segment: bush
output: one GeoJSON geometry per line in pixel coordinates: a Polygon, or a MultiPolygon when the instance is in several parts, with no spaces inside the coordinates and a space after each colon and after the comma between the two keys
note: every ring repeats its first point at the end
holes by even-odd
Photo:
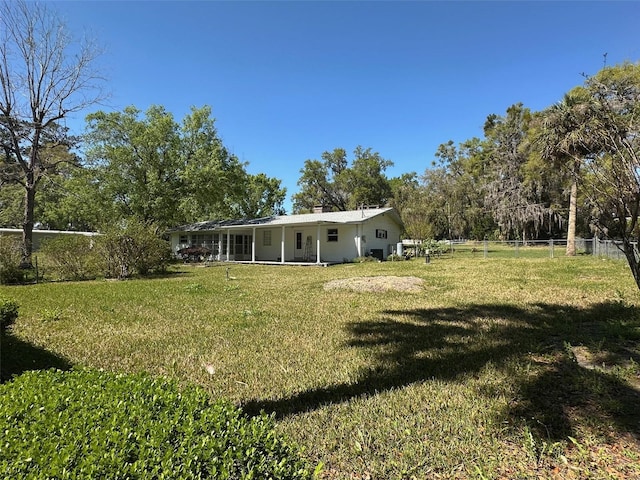
{"type": "Polygon", "coordinates": [[[391,254],[387,257],[387,261],[401,261],[405,260],[405,257],[395,254],[391,254]]]}
{"type": "Polygon", "coordinates": [[[426,255],[428,250],[430,256],[439,256],[445,253],[450,249],[450,244],[446,241],[437,241],[433,239],[429,239],[422,242],[420,246],[420,251],[421,255],[426,255]]]}
{"type": "Polygon", "coordinates": [[[220,479],[300,479],[311,478],[311,473],[290,445],[274,434],[272,419],[264,415],[252,418],[242,416],[240,410],[224,401],[210,402],[206,393],[201,389],[190,387],[180,388],[176,383],[142,374],[124,375],[92,370],[74,370],[66,372],[50,370],[27,372],[0,386],[0,431],[4,432],[0,454],[0,470],[6,478],[37,479],[53,478],[94,479],[144,479],[148,478],[197,479],[205,478],[220,479]]]}
{"type": "Polygon", "coordinates": [[[126,225],[121,228],[109,231],[103,236],[99,238],[99,244],[105,267],[106,277],[127,278],[136,274],[145,275],[156,272],[164,272],[171,260],[171,250],[168,242],[162,239],[157,235],[154,226],[135,220],[129,220],[126,225]]]}
{"type": "Polygon", "coordinates": [[[56,276],[62,280],[81,280],[89,278],[95,278],[100,272],[96,249],[93,248],[93,239],[89,237],[82,235],[61,234],[55,238],[43,242],[40,250],[45,255],[46,263],[56,276]]]}
{"type": "Polygon", "coordinates": [[[19,240],[12,236],[8,236],[0,235],[0,284],[11,284],[22,283],[24,280],[24,271],[20,268],[21,256],[21,248],[19,240]]]}
{"type": "Polygon", "coordinates": [[[0,296],[0,332],[3,334],[6,328],[14,323],[18,316],[19,305],[14,301],[0,296]]]}

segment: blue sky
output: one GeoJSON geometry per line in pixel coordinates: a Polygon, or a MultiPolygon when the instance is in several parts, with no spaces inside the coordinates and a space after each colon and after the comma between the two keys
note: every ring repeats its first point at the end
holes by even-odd
{"type": "MultiPolygon", "coordinates": [[[[457,143],[482,134],[483,121],[490,113],[503,114],[508,106],[518,102],[538,111],[561,99],[564,93],[583,82],[582,73],[593,74],[603,67],[605,52],[607,65],[640,60],[640,2],[547,2],[323,1],[224,1],[51,1],[75,36],[90,35],[106,48],[99,62],[108,79],[109,103],[95,108],[110,111],[133,105],[144,111],[151,105],[163,105],[180,122],[192,106],[211,105],[219,133],[227,147],[248,165],[248,171],[279,178],[287,189],[287,211],[305,160],[339,147],[352,152],[356,146],[370,147],[395,164],[386,173],[391,177],[414,171],[420,174],[431,165],[437,146],[451,139],[457,143]]],[[[68,124],[74,129],[84,125],[80,117],[68,124]]]]}

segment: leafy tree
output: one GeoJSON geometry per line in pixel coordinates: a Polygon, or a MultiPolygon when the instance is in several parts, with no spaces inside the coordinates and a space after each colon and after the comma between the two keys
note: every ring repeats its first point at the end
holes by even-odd
{"type": "Polygon", "coordinates": [[[100,229],[115,218],[113,207],[100,193],[100,186],[93,170],[85,167],[71,167],[64,170],[54,177],[48,177],[44,180],[38,193],[38,199],[36,213],[36,219],[47,228],[61,230],[84,231],[95,231],[100,229]]]}
{"type": "Polygon", "coordinates": [[[391,194],[390,205],[399,212],[401,212],[406,209],[410,208],[411,204],[415,203],[419,195],[420,183],[416,172],[404,173],[399,177],[390,178],[389,183],[391,190],[391,194]]]}
{"type": "Polygon", "coordinates": [[[243,193],[233,207],[233,216],[240,218],[258,218],[285,214],[283,204],[286,195],[286,189],[281,187],[281,181],[277,179],[267,177],[265,174],[261,173],[256,175],[246,174],[244,182],[243,193]]]}
{"type": "Polygon", "coordinates": [[[331,152],[325,151],[322,155],[322,161],[311,159],[306,160],[304,166],[301,170],[301,176],[297,183],[302,188],[299,192],[293,195],[293,212],[311,211],[315,206],[320,205],[339,211],[344,211],[348,209],[348,189],[345,172],[348,165],[346,150],[337,147],[331,152]]]}
{"type": "Polygon", "coordinates": [[[391,197],[391,187],[388,179],[384,174],[386,168],[393,165],[393,162],[383,159],[378,152],[373,152],[371,148],[364,149],[359,145],[354,151],[354,159],[351,167],[345,170],[347,190],[349,192],[347,204],[348,209],[354,209],[362,205],[384,205],[388,203],[391,197]]]}
{"type": "Polygon", "coordinates": [[[24,190],[22,186],[18,184],[9,184],[1,186],[0,191],[0,225],[7,227],[17,228],[22,223],[24,211],[24,190]]]}
{"type": "Polygon", "coordinates": [[[67,149],[76,142],[61,125],[61,120],[99,101],[103,94],[98,90],[99,80],[93,68],[99,52],[92,44],[74,42],[63,23],[46,5],[18,0],[0,2],[0,145],[1,149],[0,166],[0,184],[17,184],[21,186],[24,194],[22,261],[23,265],[31,265],[32,239],[37,190],[42,179],[48,175],[54,175],[61,164],[69,161],[70,157],[63,158],[58,154],[61,147],[67,149]]]}
{"type": "Polygon", "coordinates": [[[97,112],[87,117],[88,127],[87,139],[89,147],[87,151],[88,162],[95,168],[100,187],[100,194],[114,205],[117,218],[137,217],[145,222],[155,221],[164,226],[175,225],[182,220],[178,206],[182,200],[181,159],[179,154],[180,140],[178,129],[172,115],[159,106],[152,106],[147,110],[145,119],[139,120],[140,111],[133,107],[128,107],[122,112],[97,112]]]}
{"type": "Polygon", "coordinates": [[[122,112],[97,112],[88,116],[87,153],[89,167],[96,180],[85,185],[84,192],[97,195],[112,220],[136,218],[146,223],[155,223],[160,229],[184,223],[219,218],[264,216],[281,213],[285,192],[280,186],[280,181],[262,174],[252,175],[246,172],[245,165],[227,150],[219,136],[209,106],[193,108],[180,124],[162,106],[152,106],[144,114],[134,107],[128,107],[122,112]]]}
{"type": "MultiPolygon", "coordinates": [[[[34,227],[62,230],[82,230],[89,231],[98,229],[105,222],[105,218],[110,218],[108,205],[101,204],[101,199],[98,194],[97,184],[90,170],[71,164],[61,164],[55,175],[47,175],[42,178],[38,186],[34,211],[34,227]]],[[[21,225],[24,213],[24,202],[23,187],[18,184],[6,184],[0,190],[0,225],[17,228],[21,225]]]]}
{"type": "Polygon", "coordinates": [[[439,166],[425,170],[421,178],[422,184],[422,203],[423,213],[426,223],[430,226],[430,230],[424,228],[424,232],[429,234],[421,238],[438,238],[436,239],[450,238],[453,234],[454,230],[451,225],[450,207],[447,203],[450,187],[449,183],[450,179],[444,166],[439,166]]]}
{"type": "Polygon", "coordinates": [[[248,182],[244,164],[227,150],[219,136],[208,105],[198,109],[193,107],[190,114],[185,117],[179,130],[180,156],[181,163],[180,178],[183,188],[178,199],[179,208],[185,220],[191,222],[216,218],[225,218],[244,215],[239,205],[244,201],[245,191],[248,182]]]}
{"type": "Polygon", "coordinates": [[[427,217],[427,207],[425,204],[425,197],[424,190],[421,186],[417,174],[414,172],[402,174],[400,177],[391,178],[389,182],[392,194],[389,204],[398,211],[405,227],[405,233],[408,238],[421,240],[420,239],[433,238],[433,228],[427,217]]]}
{"type": "Polygon", "coordinates": [[[524,174],[524,168],[528,158],[528,152],[523,148],[531,119],[531,112],[521,104],[515,104],[507,109],[506,116],[502,117],[493,114],[488,117],[484,127],[490,174],[486,187],[485,205],[491,212],[503,235],[519,238],[525,241],[537,235],[548,216],[554,214],[545,202],[541,191],[537,189],[534,183],[526,181],[524,174]]]}
{"type": "Polygon", "coordinates": [[[457,237],[482,239],[493,233],[495,225],[484,206],[486,187],[486,171],[489,158],[485,144],[479,138],[473,138],[460,144],[456,147],[452,141],[445,144],[440,145],[435,155],[440,169],[438,175],[425,175],[424,179],[429,181],[429,187],[433,192],[433,199],[437,204],[446,220],[447,232],[447,238],[457,237]]]}
{"type": "Polygon", "coordinates": [[[572,204],[576,196],[575,191],[581,189],[592,210],[592,224],[600,233],[613,239],[619,239],[636,283],[640,289],[640,261],[637,248],[638,232],[638,218],[640,208],[640,64],[625,63],[614,67],[606,67],[595,75],[587,78],[583,87],[577,87],[567,94],[560,104],[550,107],[543,115],[543,128],[538,137],[543,157],[563,164],[572,176],[572,204]]]}
{"type": "Polygon", "coordinates": [[[343,211],[356,208],[361,205],[365,204],[369,205],[373,204],[384,205],[388,203],[391,197],[391,187],[387,178],[384,173],[387,167],[394,165],[391,161],[383,159],[377,152],[357,146],[354,152],[354,160],[349,168],[346,151],[341,148],[336,148],[331,152],[325,151],[322,155],[322,161],[309,159],[305,161],[298,184],[302,188],[299,192],[293,195],[293,208],[295,212],[311,211],[316,205],[321,205],[335,211],[343,211]]]}

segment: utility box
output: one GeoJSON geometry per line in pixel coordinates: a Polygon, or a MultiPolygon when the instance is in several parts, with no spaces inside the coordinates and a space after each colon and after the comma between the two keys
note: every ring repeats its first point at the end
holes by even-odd
{"type": "Polygon", "coordinates": [[[383,261],[384,259],[384,253],[383,249],[371,249],[370,252],[371,256],[378,259],[378,260],[383,261]]]}

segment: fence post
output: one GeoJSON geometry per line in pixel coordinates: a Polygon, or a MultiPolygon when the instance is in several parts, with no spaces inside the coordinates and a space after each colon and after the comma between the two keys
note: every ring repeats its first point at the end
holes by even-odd
{"type": "Polygon", "coordinates": [[[519,257],[519,241],[517,238],[515,241],[515,256],[518,257],[519,257]]]}
{"type": "Polygon", "coordinates": [[[554,258],[554,243],[553,239],[551,239],[549,240],[550,252],[550,258],[554,258]]]}
{"type": "Polygon", "coordinates": [[[484,258],[486,259],[488,255],[488,242],[486,238],[484,240],[484,258]]]}

